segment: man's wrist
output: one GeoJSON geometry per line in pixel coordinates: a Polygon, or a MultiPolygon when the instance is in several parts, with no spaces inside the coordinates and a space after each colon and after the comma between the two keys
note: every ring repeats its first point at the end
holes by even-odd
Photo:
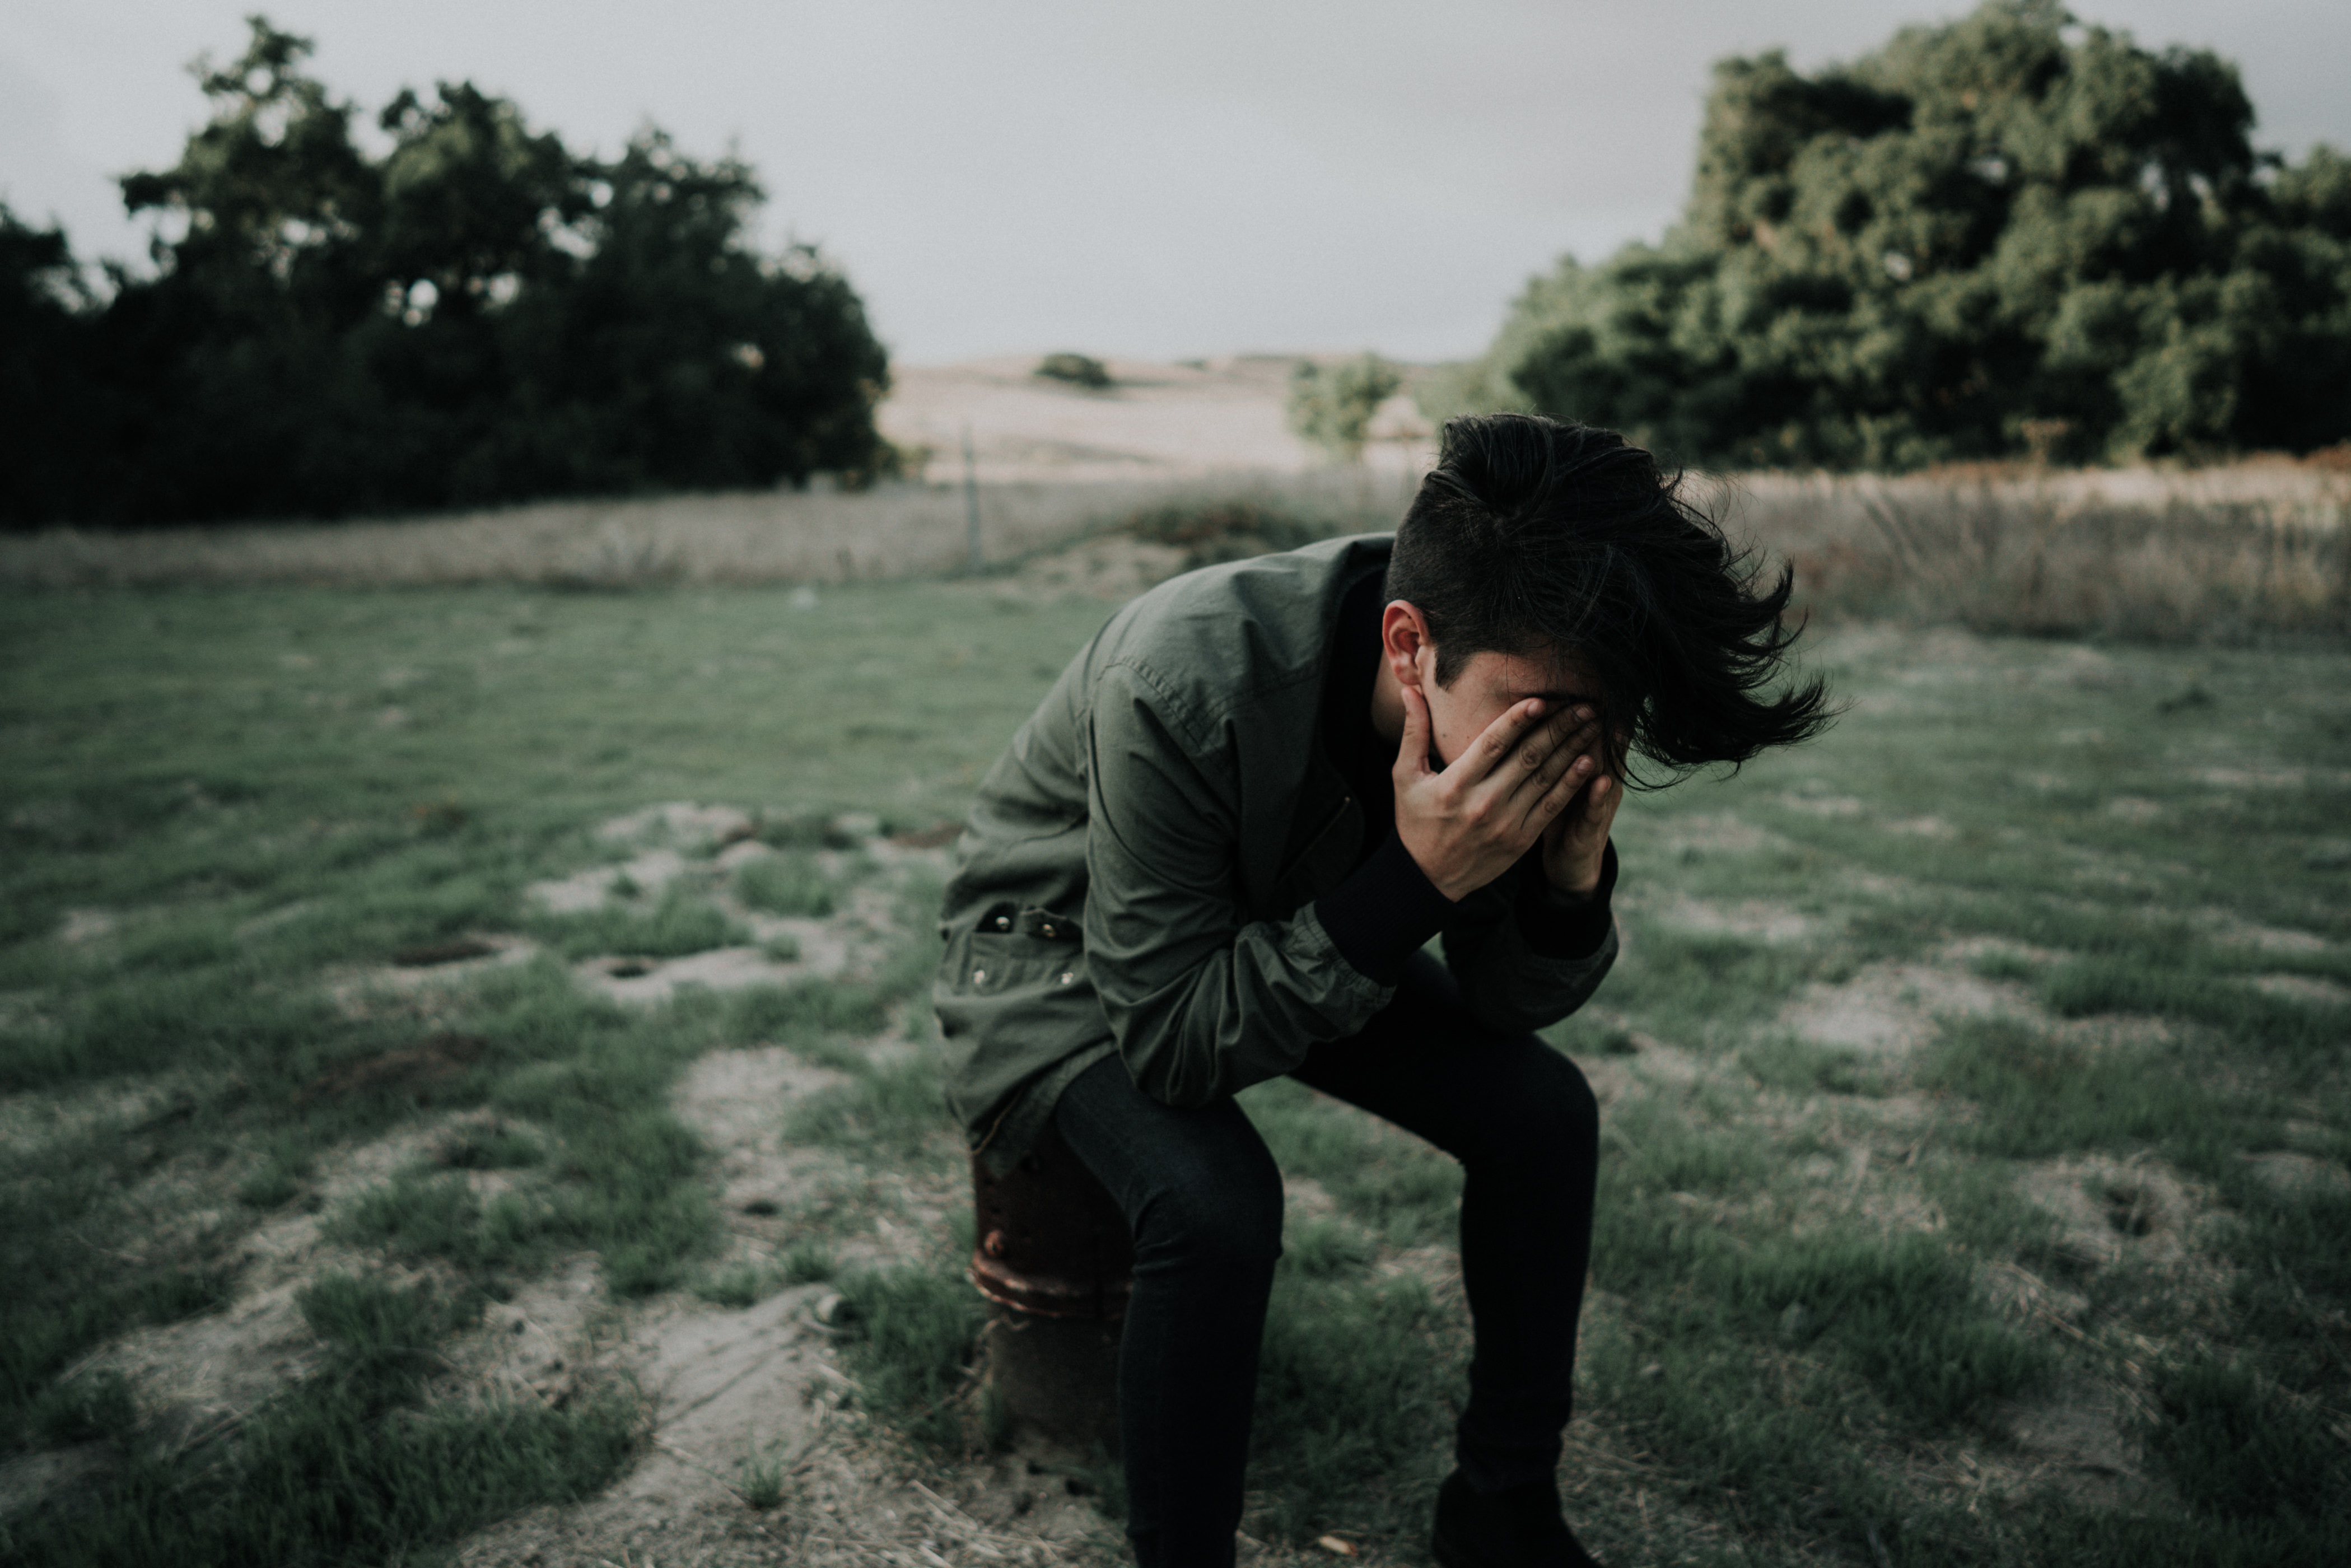
{"type": "Polygon", "coordinates": [[[1588,903],[1599,894],[1607,858],[1608,841],[1604,841],[1601,851],[1576,867],[1568,881],[1562,881],[1546,860],[1542,866],[1547,893],[1563,904],[1579,905],[1588,903]]]}
{"type": "Polygon", "coordinates": [[[1590,894],[1579,896],[1561,890],[1552,882],[1546,866],[1522,880],[1518,915],[1520,929],[1531,949],[1541,956],[1571,960],[1590,957],[1604,946],[1613,924],[1610,908],[1617,865],[1613,844],[1604,844],[1598,877],[1590,894]]]}

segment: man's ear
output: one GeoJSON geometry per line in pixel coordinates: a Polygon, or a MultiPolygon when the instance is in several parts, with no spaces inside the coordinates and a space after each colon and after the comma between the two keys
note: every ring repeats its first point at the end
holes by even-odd
{"type": "Polygon", "coordinates": [[[1434,650],[1422,612],[1407,601],[1389,601],[1383,613],[1382,653],[1398,684],[1417,689],[1423,687],[1423,660],[1425,655],[1433,670],[1434,650]]]}

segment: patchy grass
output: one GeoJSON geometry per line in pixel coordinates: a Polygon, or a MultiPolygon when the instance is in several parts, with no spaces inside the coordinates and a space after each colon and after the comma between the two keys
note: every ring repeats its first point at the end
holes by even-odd
{"type": "Polygon", "coordinates": [[[641,1429],[635,1403],[616,1390],[595,1394],[559,1412],[540,1405],[434,1401],[426,1397],[436,1343],[476,1316],[479,1302],[345,1275],[326,1275],[301,1293],[302,1314],[327,1351],[323,1365],[243,1423],[233,1442],[175,1454],[161,1446],[128,1445],[95,1497],[59,1500],[11,1520],[11,1551],[24,1561],[67,1564],[330,1561],[402,1555],[445,1542],[497,1515],[531,1503],[579,1500],[613,1476],[636,1449],[641,1429]]]}
{"type": "MultiPolygon", "coordinates": [[[[619,1385],[551,1413],[402,1405],[395,1417],[306,1384],[243,1427],[236,1464],[140,1447],[151,1416],[141,1389],[68,1369],[125,1330],[204,1314],[236,1298],[252,1228],[314,1208],[342,1244],[498,1294],[562,1254],[593,1251],[616,1295],[670,1289],[701,1278],[720,1239],[703,1148],[667,1107],[683,1066],[713,1047],[784,1039],[818,1056],[880,1029],[929,961],[924,942],[867,978],[721,998],[687,990],[658,1008],[620,1008],[581,991],[556,956],[674,956],[749,939],[696,894],[711,873],[569,919],[533,915],[522,890],[606,857],[590,831],[620,811],[680,794],[774,806],[759,822],[793,856],[865,841],[828,826],[841,810],[887,802],[883,831],[950,817],[1009,727],[1046,686],[1029,640],[1074,641],[1102,618],[1100,604],[996,606],[984,591],[925,586],[783,613],[774,593],[601,598],[491,591],[416,594],[275,592],[13,600],[0,624],[0,1263],[16,1282],[0,1301],[0,1453],[102,1437],[123,1446],[106,1510],[122,1531],[83,1531],[64,1561],[129,1562],[144,1530],[190,1561],[331,1557],[427,1544],[523,1502],[579,1494],[632,1450],[638,1396],[619,1385]],[[834,695],[904,719],[886,736],[843,737],[827,706],[776,702],[776,675],[847,638],[866,648],[834,695]],[[496,930],[538,932],[555,956],[461,971],[397,970],[392,954],[496,930]],[[388,1178],[329,1191],[343,1152],[458,1113],[388,1178]],[[166,1530],[155,1511],[193,1486],[208,1506],[166,1530]],[[288,1525],[270,1489],[344,1523],[288,1525]],[[475,1463],[468,1444],[508,1445],[512,1467],[475,1463]]],[[[787,1281],[831,1273],[830,1243],[812,1236],[779,1260],[787,1281]]],[[[6,1521],[17,1546],[75,1533],[57,1522],[6,1521]]]]}
{"type": "Polygon", "coordinates": [[[854,1272],[838,1281],[851,1336],[851,1362],[862,1406],[918,1442],[938,1451],[960,1452],[966,1442],[971,1367],[985,1314],[984,1305],[961,1271],[960,1259],[854,1272]]]}
{"type": "Polygon", "coordinates": [[[788,852],[749,862],[736,873],[734,884],[737,896],[750,908],[782,915],[821,917],[833,914],[837,890],[807,852],[788,852]]]}
{"type": "Polygon", "coordinates": [[[719,947],[748,944],[751,933],[686,888],[674,885],[644,908],[635,901],[610,904],[592,914],[565,916],[543,915],[535,923],[538,932],[568,957],[580,958],[600,954],[661,958],[686,956],[719,947]]]}
{"type": "MultiPolygon", "coordinates": [[[[935,1044],[920,1027],[868,1056],[929,978],[926,935],[867,975],[622,1007],[587,992],[563,960],[748,943],[707,898],[716,866],[574,917],[532,915],[522,890],[611,857],[596,823],[665,798],[738,802],[776,852],[732,873],[746,909],[851,919],[857,810],[914,831],[961,816],[971,785],[1103,610],[1016,599],[989,583],[831,590],[810,611],[765,591],[189,592],[12,599],[0,639],[0,1444],[107,1444],[102,1496],[9,1520],[13,1550],[62,1562],[313,1560],[429,1551],[506,1509],[581,1495],[629,1459],[643,1410],[624,1386],[548,1410],[436,1395],[437,1355],[481,1302],[565,1255],[590,1251],[618,1295],[686,1288],[731,1305],[825,1278],[847,1301],[862,1406],[949,1466],[987,1426],[966,1376],[976,1330],[959,1145],[939,1106],[935,1044]],[[75,1365],[126,1330],[209,1312],[236,1297],[246,1239],[309,1208],[371,1267],[304,1298],[323,1360],[222,1443],[175,1455],[149,1445],[147,1392],[75,1365]],[[778,1129],[822,1158],[773,1254],[728,1266],[705,1150],[667,1107],[679,1073],[704,1051],[756,1041],[840,1072],[778,1129]],[[551,949],[535,960],[408,976],[392,954],[476,933],[528,930],[551,949]],[[357,1184],[334,1176],[352,1148],[403,1137],[403,1162],[357,1184]],[[820,658],[827,688],[801,699],[781,677],[820,658]]],[[[2115,649],[1851,627],[1818,655],[1855,707],[1821,746],[1628,804],[1619,827],[1625,956],[1590,1010],[1553,1031],[1604,1101],[1599,1230],[1566,1488],[1584,1537],[1611,1563],[2283,1563],[2351,1556],[2335,1499],[2345,1483],[2351,1141],[2343,1060],[2351,919],[2341,824],[2351,815],[2351,659],[2317,650],[2115,649]],[[2095,1454],[2035,1437],[2017,1412],[2057,1406],[2104,1434],[2095,1454]],[[2099,1181],[2170,1196],[2117,1204],[2099,1181]]],[[[1300,1187],[1265,1346],[1249,1530],[1296,1548],[1334,1530],[1395,1561],[1417,1561],[1469,1350],[1453,1252],[1459,1171],[1407,1136],[1284,1081],[1243,1102],[1300,1187]]],[[[898,924],[922,934],[936,890],[911,879],[898,924]]]]}

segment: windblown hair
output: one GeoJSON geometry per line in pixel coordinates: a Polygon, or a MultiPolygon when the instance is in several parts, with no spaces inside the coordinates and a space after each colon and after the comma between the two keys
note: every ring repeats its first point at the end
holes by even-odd
{"type": "Polygon", "coordinates": [[[1594,704],[1631,752],[1665,767],[1666,779],[1626,779],[1649,788],[1710,763],[1743,763],[1771,747],[1793,745],[1817,736],[1835,716],[1823,683],[1816,679],[1771,693],[1802,627],[1784,622],[1793,575],[1786,566],[1767,588],[1752,552],[1731,546],[1715,521],[1682,497],[1682,476],[1663,475],[1651,454],[1613,432],[1524,413],[1456,417],[1445,425],[1439,458],[1399,526],[1384,591],[1420,610],[1437,653],[1437,681],[1448,687],[1470,655],[1486,650],[1516,655],[1555,650],[1578,657],[1600,684],[1594,704]]]}

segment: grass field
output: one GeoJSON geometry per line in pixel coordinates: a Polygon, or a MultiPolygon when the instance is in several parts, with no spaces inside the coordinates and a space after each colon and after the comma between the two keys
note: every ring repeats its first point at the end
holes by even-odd
{"type": "MultiPolygon", "coordinates": [[[[530,1384],[474,1375],[500,1315],[590,1259],[604,1331],[679,1300],[750,1313],[783,1290],[835,1290],[868,1436],[950,1495],[990,1435],[961,1375],[977,1311],[957,1273],[969,1224],[921,1000],[939,860],[923,835],[960,814],[974,780],[1106,607],[986,580],[785,588],[87,591],[12,594],[0,619],[0,1561],[78,1563],[413,1560],[516,1510],[593,1496],[650,1449],[646,1401],[622,1375],[530,1384]],[[711,1061],[758,1059],[795,1089],[738,1110],[793,1180],[747,1230],[720,1149],[684,1108],[711,1061]],[[187,1343],[274,1312],[280,1359],[210,1383],[123,1348],[187,1343]],[[740,808],[610,832],[598,828],[664,800],[740,808]]],[[[1556,1032],[1602,1092],[1606,1145],[1578,1417],[1562,1477],[1586,1539],[1608,1563],[2329,1563],[2351,1553],[2340,1498],[2351,1477],[2351,657],[2339,650],[2098,646],[1851,624],[1821,636],[1813,656],[1853,706],[1816,747],[1629,803],[1620,820],[1625,956],[1591,1009],[1556,1032]]],[[[1447,1163],[1357,1113],[1281,1082],[1245,1096],[1292,1182],[1289,1239],[1266,1354],[1249,1532],[1280,1555],[1336,1531],[1378,1560],[1416,1563],[1466,1354],[1447,1163]]],[[[743,1514],[825,1562],[799,1482],[756,1453],[739,1476],[743,1514]]]]}

